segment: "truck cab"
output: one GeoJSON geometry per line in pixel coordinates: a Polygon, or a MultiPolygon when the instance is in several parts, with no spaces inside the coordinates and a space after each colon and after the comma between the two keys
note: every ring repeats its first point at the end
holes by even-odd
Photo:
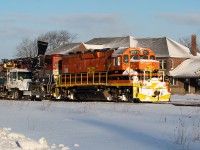
{"type": "Polygon", "coordinates": [[[32,77],[32,73],[25,69],[11,69],[7,77],[8,78],[7,81],[7,87],[8,89],[15,88],[19,89],[20,91],[27,90],[28,90],[28,83],[31,82],[32,77]]]}
{"type": "Polygon", "coordinates": [[[11,94],[8,95],[11,95],[13,99],[17,99],[21,97],[23,95],[25,95],[25,91],[28,91],[29,89],[29,83],[33,82],[32,81],[32,73],[26,69],[11,69],[8,73],[7,77],[7,81],[6,88],[11,94]]]}

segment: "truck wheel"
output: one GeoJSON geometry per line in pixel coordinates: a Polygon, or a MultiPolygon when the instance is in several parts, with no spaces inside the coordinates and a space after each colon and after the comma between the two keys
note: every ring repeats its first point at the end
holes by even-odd
{"type": "Polygon", "coordinates": [[[31,101],[35,101],[36,99],[36,97],[35,96],[31,96],[31,101]]]}
{"type": "Polygon", "coordinates": [[[18,90],[14,90],[13,93],[13,98],[14,100],[18,100],[20,96],[18,95],[20,95],[18,90]]]}

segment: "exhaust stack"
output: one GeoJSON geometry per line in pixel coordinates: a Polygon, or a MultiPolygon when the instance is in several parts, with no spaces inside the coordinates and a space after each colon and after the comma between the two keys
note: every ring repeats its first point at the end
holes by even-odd
{"type": "Polygon", "coordinates": [[[37,60],[37,65],[36,65],[38,70],[38,68],[41,68],[45,66],[45,55],[44,57],[48,44],[47,42],[39,41],[37,41],[38,49],[38,54],[36,58],[37,60]]]}
{"type": "Polygon", "coordinates": [[[44,55],[46,51],[48,44],[47,42],[39,41],[37,41],[38,49],[38,55],[36,56],[44,55]]]}
{"type": "Polygon", "coordinates": [[[191,45],[192,47],[191,48],[191,52],[193,56],[197,56],[197,49],[196,38],[196,34],[193,34],[191,38],[191,43],[192,41],[191,45]]]}

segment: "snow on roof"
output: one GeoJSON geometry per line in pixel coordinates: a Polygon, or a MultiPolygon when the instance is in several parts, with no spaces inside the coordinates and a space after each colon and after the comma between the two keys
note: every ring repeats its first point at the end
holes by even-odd
{"type": "Polygon", "coordinates": [[[193,56],[188,48],[173,40],[166,37],[156,38],[135,38],[131,36],[127,36],[123,37],[113,37],[97,38],[91,39],[91,40],[84,43],[75,43],[65,44],[46,53],[46,55],[57,54],[65,54],[71,51],[76,51],[80,50],[93,49],[114,48],[121,47],[141,47],[145,48],[146,47],[151,49],[156,53],[157,57],[157,58],[162,57],[166,57],[185,58],[192,58],[193,56]]]}
{"type": "Polygon", "coordinates": [[[122,54],[127,48],[128,47],[122,47],[118,48],[118,49],[113,52],[115,53],[112,53],[112,57],[116,57],[122,54]]]}
{"type": "Polygon", "coordinates": [[[85,47],[87,49],[101,49],[106,47],[103,45],[96,45],[92,44],[94,45],[82,43],[85,47]]]}
{"type": "Polygon", "coordinates": [[[65,54],[71,51],[75,48],[81,44],[79,43],[67,43],[69,44],[64,44],[56,48],[51,50],[51,51],[46,52],[45,55],[60,54],[65,54]]]}
{"type": "Polygon", "coordinates": [[[180,58],[186,57],[190,58],[194,56],[190,53],[190,52],[189,48],[171,39],[167,38],[166,39],[167,43],[169,52],[169,56],[172,57],[177,57],[175,58],[182,57],[180,58]]]}
{"type": "Polygon", "coordinates": [[[124,37],[114,37],[110,38],[112,37],[108,38],[109,37],[103,38],[95,38],[85,43],[88,44],[103,45],[106,47],[112,48],[119,47],[136,47],[137,43],[137,39],[136,41],[135,38],[131,36],[128,36],[124,37]]]}
{"type": "Polygon", "coordinates": [[[113,43],[117,41],[127,41],[128,42],[130,38],[135,38],[131,36],[127,36],[125,37],[106,37],[94,38],[86,42],[86,44],[92,44],[101,45],[106,44],[113,43]]]}
{"type": "Polygon", "coordinates": [[[81,52],[89,50],[101,49],[108,48],[104,46],[106,45],[100,45],[90,44],[86,44],[82,42],[81,43],[72,49],[71,51],[75,52],[79,51],[83,51],[81,52]]]}
{"type": "Polygon", "coordinates": [[[103,38],[95,38],[85,43],[89,44],[93,44],[104,45],[107,47],[113,48],[116,47],[147,47],[151,49],[156,53],[157,57],[167,57],[186,58],[191,58],[192,56],[192,54],[190,52],[189,48],[188,48],[173,40],[166,37],[156,38],[135,38],[131,36],[127,36],[125,37],[121,37],[103,38]]]}
{"type": "Polygon", "coordinates": [[[140,47],[148,47],[154,51],[156,53],[157,57],[168,57],[185,58],[191,58],[192,56],[192,54],[190,52],[189,48],[188,48],[173,40],[166,37],[163,37],[159,38],[145,38],[137,39],[138,43],[137,46],[140,47]]]}
{"type": "Polygon", "coordinates": [[[177,67],[174,70],[170,71],[169,70],[169,75],[175,77],[200,77],[200,65],[199,67],[200,62],[200,58],[198,57],[194,58],[188,59],[183,62],[177,67]]]}

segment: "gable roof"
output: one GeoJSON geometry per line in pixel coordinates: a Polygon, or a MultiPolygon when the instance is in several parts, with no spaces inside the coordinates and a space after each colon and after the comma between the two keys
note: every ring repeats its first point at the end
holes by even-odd
{"type": "Polygon", "coordinates": [[[174,70],[170,71],[169,70],[169,75],[175,77],[200,77],[200,68],[199,63],[200,65],[200,59],[198,57],[194,58],[188,59],[183,62],[177,67],[174,70]]]}
{"type": "Polygon", "coordinates": [[[189,48],[184,46],[181,44],[173,40],[166,37],[156,38],[135,38],[131,36],[128,36],[124,37],[117,37],[107,38],[109,37],[103,38],[95,38],[85,43],[90,44],[104,45],[106,47],[114,48],[115,47],[143,47],[143,48],[147,47],[151,49],[156,53],[157,57],[167,57],[186,58],[190,58],[194,56],[190,53],[190,52],[189,48]]]}

